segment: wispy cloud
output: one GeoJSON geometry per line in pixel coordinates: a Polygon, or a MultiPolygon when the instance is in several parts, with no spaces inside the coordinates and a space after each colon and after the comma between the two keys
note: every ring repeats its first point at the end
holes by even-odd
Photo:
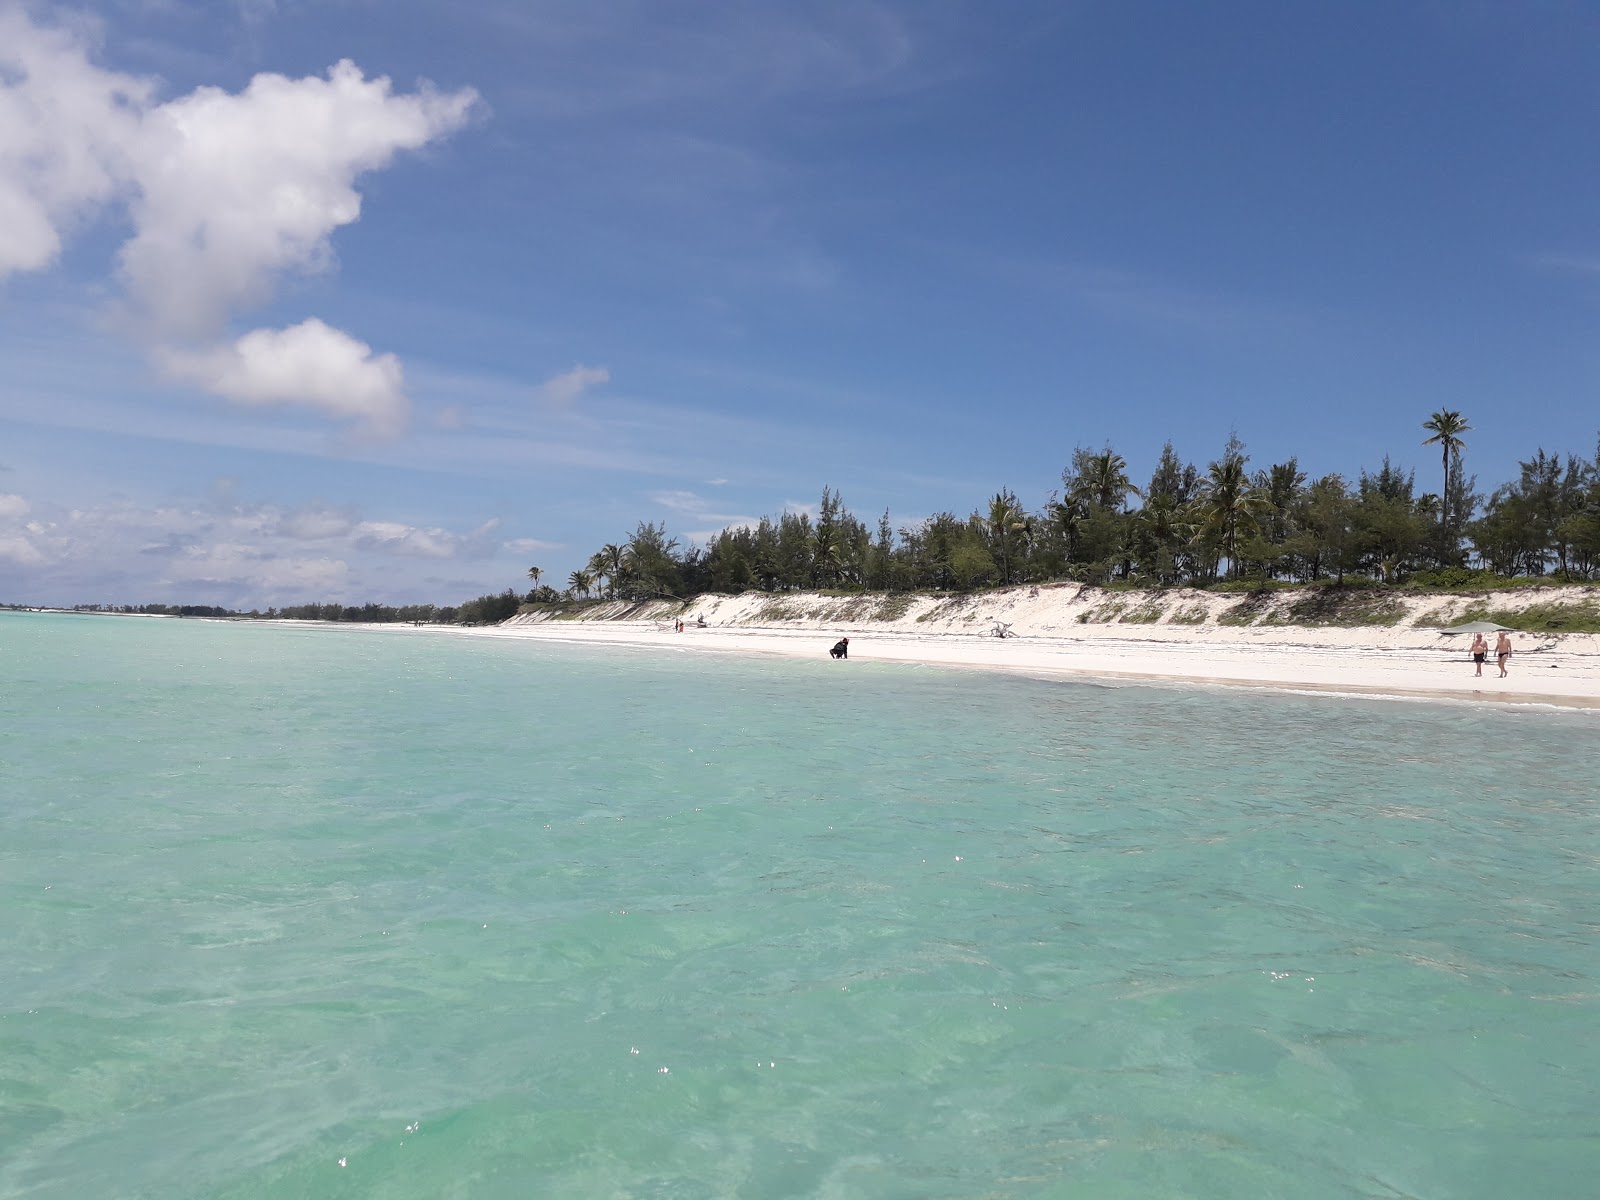
{"type": "Polygon", "coordinates": [[[740,523],[753,523],[759,519],[742,514],[732,514],[715,511],[716,506],[694,492],[678,490],[674,491],[660,491],[652,494],[650,498],[657,504],[670,511],[700,522],[717,523],[728,525],[740,523]]]}
{"type": "Polygon", "coordinates": [[[1547,253],[1532,256],[1526,260],[1529,265],[1538,270],[1549,272],[1589,276],[1600,275],[1600,256],[1547,253]]]}
{"type": "MultiPolygon", "coordinates": [[[[143,505],[128,501],[68,508],[32,503],[20,495],[0,496],[0,556],[22,570],[11,582],[25,593],[48,599],[63,589],[80,587],[91,571],[102,580],[124,580],[139,593],[106,597],[103,582],[91,596],[120,603],[171,600],[262,606],[310,599],[351,600],[371,585],[386,563],[427,560],[488,564],[501,555],[556,547],[556,543],[527,538],[503,538],[496,518],[464,530],[364,517],[352,508],[311,505],[291,510],[269,505],[189,503],[143,505]]],[[[390,599],[441,599],[415,595],[390,599]]]]}
{"type": "Polygon", "coordinates": [[[1280,329],[1300,324],[1301,317],[1280,304],[1126,268],[955,249],[948,246],[926,246],[929,255],[938,254],[954,267],[1014,286],[1034,289],[1112,320],[1181,332],[1234,336],[1270,328],[1280,329]]]}
{"type": "Polygon", "coordinates": [[[793,96],[855,95],[911,89],[948,76],[961,45],[959,39],[946,36],[950,14],[961,7],[923,5],[907,10],[863,0],[819,0],[775,6],[720,5],[665,11],[645,0],[598,5],[577,0],[559,0],[537,6],[490,4],[472,6],[472,17],[516,38],[531,60],[520,101],[546,116],[590,115],[620,109],[739,97],[748,103],[793,96]]]}
{"type": "Polygon", "coordinates": [[[568,408],[581,398],[592,388],[609,382],[611,378],[610,370],[603,366],[594,368],[579,363],[569,370],[545,381],[539,388],[540,394],[547,403],[559,408],[568,408]]]}

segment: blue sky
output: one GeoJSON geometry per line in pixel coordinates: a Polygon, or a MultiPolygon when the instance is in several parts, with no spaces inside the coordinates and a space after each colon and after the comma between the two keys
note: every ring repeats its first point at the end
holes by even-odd
{"type": "Polygon", "coordinates": [[[0,1],[0,602],[186,602],[250,606],[318,599],[451,602],[524,582],[532,563],[558,581],[640,520],[663,521],[685,542],[836,490],[864,520],[969,511],[1002,486],[1041,506],[1077,446],[1114,445],[1142,482],[1165,440],[1203,466],[1236,428],[1257,466],[1295,454],[1312,474],[1375,467],[1386,452],[1435,489],[1438,461],[1419,424],[1440,407],[1469,416],[1467,469],[1493,486],[1537,447],[1592,454],[1600,421],[1600,10],[1581,3],[1233,4],[795,0],[784,3],[360,0],[109,0],[76,8],[0,1]]]}

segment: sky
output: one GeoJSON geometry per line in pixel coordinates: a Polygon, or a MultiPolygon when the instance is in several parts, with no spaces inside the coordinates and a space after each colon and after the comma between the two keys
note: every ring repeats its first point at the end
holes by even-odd
{"type": "Polygon", "coordinates": [[[527,583],[530,565],[559,587],[595,550],[648,520],[699,546],[720,528],[815,505],[825,484],[870,525],[980,508],[1001,487],[1040,508],[1078,447],[1114,447],[1142,483],[1166,442],[1203,468],[1236,430],[1257,468],[1295,455],[1309,475],[1377,468],[1386,454],[1436,492],[1440,465],[1421,423],[1442,407],[1468,417],[1466,467],[1488,491],[1536,449],[1594,454],[1600,409],[1600,7],[1558,0],[1196,4],[1118,0],[107,0],[77,6],[0,0],[0,603],[183,603],[249,608],[312,601],[448,604],[527,583]]]}

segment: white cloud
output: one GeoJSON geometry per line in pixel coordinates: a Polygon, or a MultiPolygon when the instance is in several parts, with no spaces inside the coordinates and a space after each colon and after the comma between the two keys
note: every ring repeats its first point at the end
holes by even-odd
{"type": "Polygon", "coordinates": [[[353,530],[355,545],[363,549],[381,549],[387,552],[406,556],[443,559],[455,557],[461,548],[462,538],[441,529],[423,529],[395,522],[363,522],[353,530]]]}
{"type": "Polygon", "coordinates": [[[675,512],[696,513],[703,511],[706,505],[704,499],[690,491],[661,491],[653,494],[651,498],[658,504],[675,512]]]}
{"type": "Polygon", "coordinates": [[[0,519],[18,519],[26,515],[30,510],[30,505],[22,496],[13,494],[0,494],[0,519]]]}
{"type": "Polygon", "coordinates": [[[532,538],[519,538],[509,540],[502,543],[503,549],[516,554],[524,554],[547,550],[559,549],[563,548],[563,544],[549,542],[532,538]]]}
{"type": "Polygon", "coordinates": [[[157,358],[169,375],[240,404],[259,406],[297,405],[318,410],[330,416],[360,421],[376,435],[392,436],[404,431],[409,413],[401,365],[393,354],[374,355],[371,347],[313,317],[285,330],[258,329],[232,343],[202,351],[161,350],[157,358]]]}
{"type": "Polygon", "coordinates": [[[591,387],[609,382],[611,377],[608,369],[604,367],[590,367],[580,364],[567,371],[548,380],[540,386],[540,393],[547,402],[558,407],[568,407],[583,396],[591,387]]]}
{"type": "Polygon", "coordinates": [[[44,557],[28,539],[20,536],[0,537],[0,558],[11,561],[21,566],[37,566],[45,561],[44,557]]]}
{"type": "Polygon", "coordinates": [[[653,493],[651,499],[681,517],[715,527],[688,531],[683,535],[692,543],[704,545],[720,532],[730,529],[756,528],[759,524],[759,518],[741,514],[731,514],[712,511],[711,506],[704,498],[693,492],[685,490],[670,490],[653,493]]]}
{"type": "Polygon", "coordinates": [[[309,506],[284,515],[277,525],[277,531],[283,536],[293,540],[318,541],[341,537],[349,533],[358,523],[349,512],[317,506],[309,506]]]}
{"type": "Polygon", "coordinates": [[[260,548],[245,544],[219,543],[203,547],[195,547],[171,563],[168,574],[171,581],[194,585],[204,584],[232,589],[256,589],[271,593],[288,593],[319,596],[341,591],[349,573],[348,563],[328,557],[289,557],[263,553],[260,548]]]}
{"type": "Polygon", "coordinates": [[[232,317],[268,300],[284,273],[325,271],[333,261],[332,234],[361,216],[360,177],[463,126],[478,100],[471,88],[442,93],[426,85],[413,94],[396,94],[387,78],[368,79],[354,63],[342,59],[322,78],[259,74],[238,94],[209,86],[157,104],[152,83],[103,69],[90,61],[83,39],[71,30],[34,24],[19,5],[0,0],[0,278],[54,263],[71,225],[114,203],[125,206],[134,231],[118,255],[133,327],[153,343],[168,369],[211,392],[248,405],[298,404],[393,434],[405,425],[399,361],[313,319],[281,331],[257,330],[229,346],[215,343],[232,317]]]}
{"type": "Polygon", "coordinates": [[[360,217],[361,198],[354,185],[360,174],[386,166],[398,151],[420,147],[460,127],[477,98],[471,90],[393,95],[388,78],[366,79],[352,61],[336,63],[325,79],[260,74],[238,95],[209,86],[149,110],[143,120],[132,169],[138,196],[132,205],[136,234],[122,249],[121,265],[131,292],[157,331],[168,336],[211,336],[232,311],[264,301],[282,272],[324,270],[332,258],[330,234],[360,217]]]}
{"type": "Polygon", "coordinates": [[[459,564],[469,587],[505,586],[496,580],[520,578],[527,567],[520,552],[508,563],[506,540],[495,536],[501,522],[494,518],[460,531],[364,517],[354,511],[319,503],[298,507],[201,502],[152,506],[123,502],[63,510],[45,504],[41,518],[0,531],[0,574],[11,593],[0,600],[76,602],[92,598],[123,603],[158,601],[223,604],[245,607],[315,600],[383,599],[387,602],[453,602],[463,597],[434,590],[442,581],[419,575],[408,563],[423,560],[459,564]]]}
{"type": "Polygon", "coordinates": [[[150,96],[149,83],[93,67],[71,33],[33,26],[19,6],[0,6],[0,279],[13,272],[42,269],[54,262],[62,246],[63,227],[111,196],[129,172],[125,148],[136,140],[140,111],[150,96]]]}

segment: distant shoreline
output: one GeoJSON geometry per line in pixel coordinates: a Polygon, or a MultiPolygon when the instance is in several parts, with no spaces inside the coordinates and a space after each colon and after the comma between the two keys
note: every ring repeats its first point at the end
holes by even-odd
{"type": "MultiPolygon", "coordinates": [[[[571,610],[538,609],[493,626],[274,620],[283,627],[422,633],[672,650],[696,654],[738,654],[814,659],[842,671],[870,661],[1020,673],[1043,678],[1191,684],[1417,700],[1600,709],[1600,634],[1515,632],[1508,679],[1501,680],[1492,656],[1475,678],[1465,638],[1441,636],[1441,627],[1480,612],[1549,606],[1553,588],[1463,596],[1382,593],[1386,603],[1400,603],[1404,611],[1381,613],[1385,623],[1355,626],[1289,623],[1302,598],[1289,591],[1261,597],[1180,590],[1158,595],[1063,586],[943,596],[783,594],[705,595],[691,601],[606,601],[571,610]],[[826,649],[840,636],[851,637],[850,661],[829,663],[826,649]]],[[[1563,601],[1583,607],[1600,601],[1600,587],[1566,586],[1558,591],[1563,601]]],[[[268,619],[198,617],[185,619],[269,623],[268,619]]],[[[124,615],[65,609],[31,609],[80,615],[124,615]]]]}
{"type": "Polygon", "coordinates": [[[851,659],[835,664],[827,660],[832,633],[735,627],[659,629],[652,623],[516,623],[461,631],[461,636],[669,650],[711,656],[722,653],[813,659],[837,670],[859,669],[857,664],[886,662],[1019,673],[1042,678],[1188,684],[1417,700],[1480,702],[1493,705],[1547,705],[1579,709],[1600,709],[1600,654],[1530,649],[1528,638],[1503,682],[1491,661],[1478,679],[1462,645],[1456,652],[1400,647],[1384,649],[1310,640],[1254,642],[1241,633],[1222,641],[1161,641],[1100,636],[1012,638],[883,630],[848,630],[851,659]]]}

